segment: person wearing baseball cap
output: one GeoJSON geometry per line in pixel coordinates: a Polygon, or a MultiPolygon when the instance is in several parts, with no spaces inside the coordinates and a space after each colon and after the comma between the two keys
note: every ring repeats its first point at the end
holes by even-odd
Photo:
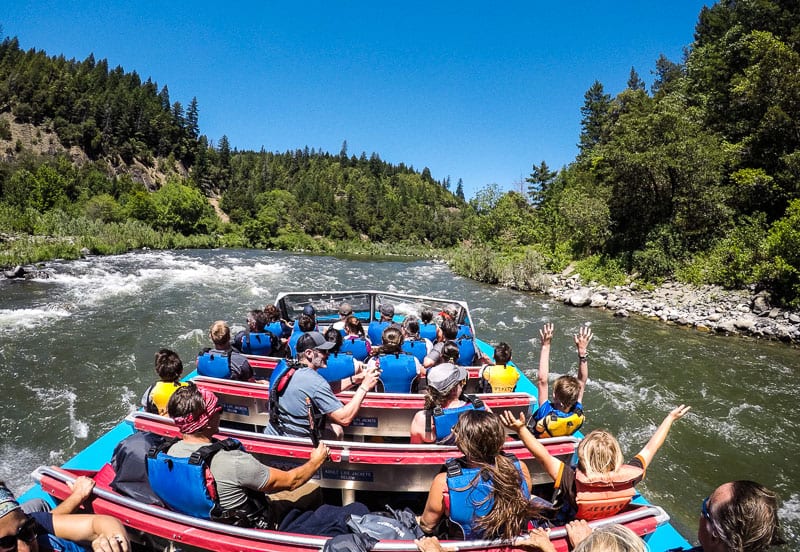
{"type": "Polygon", "coordinates": [[[485,409],[482,402],[476,397],[464,395],[463,390],[468,378],[468,373],[465,367],[449,363],[441,363],[428,370],[425,403],[425,409],[417,412],[412,420],[410,432],[411,444],[425,443],[452,444],[453,440],[451,432],[461,413],[467,410],[478,409],[485,409]]]}
{"type": "Polygon", "coordinates": [[[336,397],[330,385],[316,370],[326,366],[328,353],[336,345],[328,340],[319,332],[310,331],[300,337],[296,345],[298,361],[303,365],[294,373],[280,396],[278,420],[271,420],[265,429],[265,433],[275,435],[286,435],[312,438],[312,419],[317,416],[324,416],[329,423],[331,436],[339,439],[343,434],[342,426],[347,426],[353,421],[366,395],[377,384],[379,372],[375,369],[363,370],[352,376],[353,384],[359,384],[352,400],[345,405],[336,397]]]}
{"type": "Polygon", "coordinates": [[[344,335],[345,322],[348,317],[353,315],[353,308],[348,302],[344,302],[340,304],[338,311],[339,318],[340,319],[333,323],[333,327],[338,330],[344,335]]]}

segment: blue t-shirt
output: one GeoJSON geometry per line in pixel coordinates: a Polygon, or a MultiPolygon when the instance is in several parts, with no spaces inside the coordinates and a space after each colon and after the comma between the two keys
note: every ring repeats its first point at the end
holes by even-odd
{"type": "Polygon", "coordinates": [[[86,547],[74,542],[54,536],[53,515],[49,512],[35,512],[28,515],[37,522],[37,539],[38,547],[40,552],[85,552],[92,549],[90,547],[86,547]]]}
{"type": "Polygon", "coordinates": [[[281,432],[271,421],[265,428],[265,434],[278,435],[284,434],[295,436],[310,437],[311,433],[309,417],[309,405],[307,398],[313,404],[317,411],[323,414],[328,414],[342,407],[343,403],[335,396],[328,382],[312,368],[305,366],[296,371],[292,377],[279,401],[280,412],[279,416],[281,432]]]}

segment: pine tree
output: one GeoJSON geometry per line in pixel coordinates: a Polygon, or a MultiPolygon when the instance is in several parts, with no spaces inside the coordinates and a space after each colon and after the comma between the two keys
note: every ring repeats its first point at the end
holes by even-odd
{"type": "Polygon", "coordinates": [[[457,197],[463,201],[465,201],[465,197],[463,187],[463,179],[459,178],[456,189],[455,194],[457,197]]]}
{"type": "Polygon", "coordinates": [[[645,91],[646,87],[645,83],[640,77],[633,66],[632,66],[627,84],[627,88],[631,90],[638,90],[645,91]]]}
{"type": "Polygon", "coordinates": [[[551,171],[543,159],[539,166],[533,165],[531,175],[524,180],[530,184],[528,187],[528,195],[533,205],[540,205],[546,196],[549,187],[557,176],[557,171],[551,171]]]}
{"type": "Polygon", "coordinates": [[[199,114],[197,98],[193,97],[189,106],[186,112],[186,128],[192,138],[197,139],[199,135],[199,114]]]}
{"type": "Polygon", "coordinates": [[[582,131],[581,132],[579,146],[581,154],[585,154],[596,145],[601,142],[605,133],[605,126],[607,122],[612,100],[610,95],[606,94],[602,84],[596,80],[584,95],[585,100],[584,104],[581,108],[582,117],[581,122],[582,131]]]}

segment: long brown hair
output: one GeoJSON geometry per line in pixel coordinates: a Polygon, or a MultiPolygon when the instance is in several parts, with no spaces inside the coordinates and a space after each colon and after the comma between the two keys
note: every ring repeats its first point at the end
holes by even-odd
{"type": "Polygon", "coordinates": [[[531,518],[541,517],[540,511],[522,492],[522,475],[510,459],[500,453],[506,437],[500,418],[494,413],[481,410],[468,410],[461,414],[453,429],[456,445],[465,456],[468,463],[480,469],[473,483],[483,477],[487,472],[492,482],[492,489],[487,500],[494,500],[491,512],[477,520],[476,526],[484,530],[484,539],[502,538],[510,540],[526,531],[531,518]]]}
{"type": "Polygon", "coordinates": [[[383,341],[381,346],[373,348],[371,355],[376,356],[382,354],[396,354],[402,352],[402,345],[403,339],[402,332],[397,326],[389,326],[383,331],[382,336],[383,341]]]}

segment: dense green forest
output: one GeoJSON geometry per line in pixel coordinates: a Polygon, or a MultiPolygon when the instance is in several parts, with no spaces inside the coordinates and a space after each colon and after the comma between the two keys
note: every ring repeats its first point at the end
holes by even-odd
{"type": "Polygon", "coordinates": [[[77,254],[81,247],[103,254],[139,247],[262,247],[334,252],[447,254],[455,271],[482,280],[540,290],[544,271],[561,271],[573,261],[584,278],[616,283],[632,276],[651,283],[666,279],[768,289],[777,303],[800,306],[800,9],[790,0],[726,0],[700,12],[693,42],[682,60],[655,59],[650,90],[633,67],[624,91],[612,97],[600,82],[591,83],[584,98],[578,157],[560,170],[536,160],[524,189],[507,192],[497,184],[486,185],[466,202],[460,180],[453,191],[449,177],[437,182],[428,170],[387,163],[376,153],[352,155],[344,142],[339,153],[301,149],[286,152],[238,151],[224,135],[215,144],[199,132],[200,107],[195,97],[186,106],[169,98],[168,89],[91,56],[82,62],[20,49],[17,39],[7,37],[0,46],[0,238],[0,265],[77,254]],[[218,216],[208,199],[214,198],[225,215],[218,216]]]}

